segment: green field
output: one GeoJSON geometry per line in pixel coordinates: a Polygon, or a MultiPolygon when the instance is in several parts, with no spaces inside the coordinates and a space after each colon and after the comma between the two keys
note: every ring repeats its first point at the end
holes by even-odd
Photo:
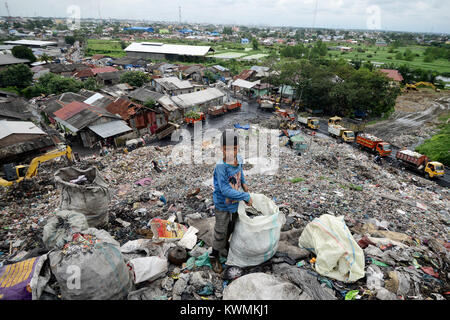
{"type": "MultiPolygon", "coordinates": [[[[328,50],[328,54],[335,58],[341,58],[349,60],[356,59],[366,61],[385,63],[392,63],[399,66],[402,65],[408,65],[414,68],[418,68],[426,70],[433,70],[442,73],[450,72],[450,61],[443,59],[436,60],[430,63],[424,62],[424,56],[423,54],[426,48],[422,46],[414,46],[402,47],[395,49],[393,54],[388,52],[389,48],[387,47],[349,45],[345,44],[342,46],[352,47],[354,51],[343,54],[339,51],[328,50]],[[416,54],[420,55],[414,57],[414,61],[398,60],[396,58],[397,52],[403,53],[409,48],[415,56],[416,54]],[[359,47],[367,52],[362,53],[357,51],[359,47]]],[[[329,46],[333,46],[336,44],[326,44],[329,46]]]]}
{"type": "MultiPolygon", "coordinates": [[[[414,46],[402,47],[395,49],[393,53],[389,53],[389,48],[363,45],[343,44],[353,48],[352,52],[342,54],[340,51],[328,50],[327,55],[333,58],[342,58],[349,61],[354,59],[365,61],[377,62],[381,64],[407,65],[413,68],[417,68],[436,71],[440,73],[450,73],[450,61],[443,59],[439,59],[432,62],[424,62],[424,52],[427,47],[421,46],[414,46]],[[396,59],[397,52],[404,53],[407,49],[411,50],[414,56],[414,61],[400,60],[396,59]],[[358,48],[365,50],[365,52],[357,52],[358,48]]],[[[240,54],[236,59],[240,59],[251,56],[263,54],[269,54],[273,51],[277,52],[282,47],[277,44],[271,47],[266,47],[260,44],[258,50],[253,50],[252,44],[242,45],[240,43],[226,42],[208,42],[192,39],[193,40],[179,39],[156,39],[140,39],[135,41],[150,41],[176,44],[199,45],[211,46],[215,50],[215,54],[210,54],[206,57],[214,57],[215,55],[240,54]]],[[[88,39],[86,51],[86,55],[103,54],[115,57],[123,57],[127,54],[121,48],[120,40],[110,40],[88,39]]],[[[337,43],[328,42],[327,47],[341,45],[337,43]]]]}
{"type": "Polygon", "coordinates": [[[124,51],[121,46],[120,41],[112,40],[87,39],[86,55],[89,56],[96,54],[102,54],[117,58],[123,57],[127,54],[124,51]]]}
{"type": "Polygon", "coordinates": [[[430,159],[434,161],[438,161],[448,166],[450,165],[450,123],[446,123],[450,120],[450,113],[446,113],[439,118],[440,123],[439,127],[441,130],[435,135],[416,148],[415,150],[420,153],[427,155],[430,159]]]}

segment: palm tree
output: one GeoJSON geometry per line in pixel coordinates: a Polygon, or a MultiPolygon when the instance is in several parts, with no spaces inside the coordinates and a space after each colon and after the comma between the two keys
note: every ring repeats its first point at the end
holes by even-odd
{"type": "Polygon", "coordinates": [[[45,61],[47,64],[47,62],[52,60],[53,58],[48,55],[44,53],[44,54],[41,55],[40,60],[41,61],[45,61]]]}

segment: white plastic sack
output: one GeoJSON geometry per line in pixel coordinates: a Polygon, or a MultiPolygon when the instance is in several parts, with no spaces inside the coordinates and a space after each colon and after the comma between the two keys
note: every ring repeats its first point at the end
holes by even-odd
{"type": "Polygon", "coordinates": [[[119,300],[127,297],[133,286],[131,273],[129,270],[119,249],[119,243],[110,236],[107,231],[90,228],[82,232],[85,235],[93,235],[95,242],[90,251],[84,252],[75,249],[77,246],[70,243],[66,249],[49,253],[50,265],[51,269],[57,280],[61,289],[62,300],[119,300]]]}
{"type": "Polygon", "coordinates": [[[66,210],[62,210],[57,212],[54,217],[50,218],[47,223],[44,227],[43,232],[43,241],[48,249],[61,249],[65,243],[71,240],[74,233],[80,232],[89,228],[86,218],[83,214],[78,212],[66,210]]]}
{"type": "Polygon", "coordinates": [[[281,228],[285,222],[285,218],[284,214],[279,212],[279,209],[271,199],[262,194],[250,194],[254,208],[263,214],[260,216],[256,216],[252,218],[248,217],[245,211],[246,205],[244,201],[239,202],[238,213],[239,217],[230,241],[230,247],[226,264],[240,267],[255,266],[260,264],[270,259],[277,251],[281,228]]]}
{"type": "Polygon", "coordinates": [[[364,271],[365,263],[364,253],[352,236],[345,223],[343,216],[337,217],[327,214],[325,214],[315,219],[306,226],[299,239],[299,246],[313,251],[316,255],[315,269],[319,274],[345,282],[354,282],[364,277],[365,273],[364,271]]]}
{"type": "Polygon", "coordinates": [[[134,275],[134,281],[136,284],[145,281],[152,281],[156,279],[165,274],[168,270],[168,264],[167,259],[159,257],[154,256],[152,257],[148,257],[136,258],[129,261],[128,265],[131,269],[134,275]]]}
{"type": "Polygon", "coordinates": [[[252,273],[243,276],[233,281],[230,285],[226,286],[223,292],[223,300],[302,300],[301,295],[303,291],[293,284],[289,282],[264,273],[252,273]]]}

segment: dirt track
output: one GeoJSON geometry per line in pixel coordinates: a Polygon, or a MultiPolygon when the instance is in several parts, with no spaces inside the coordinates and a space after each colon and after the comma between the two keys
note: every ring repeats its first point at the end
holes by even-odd
{"type": "Polygon", "coordinates": [[[405,93],[398,97],[394,113],[389,119],[366,127],[367,131],[384,139],[397,146],[415,146],[425,139],[427,139],[437,132],[436,125],[439,124],[438,117],[445,113],[450,112],[450,92],[436,92],[424,89],[420,89],[420,91],[416,91],[405,93]]]}

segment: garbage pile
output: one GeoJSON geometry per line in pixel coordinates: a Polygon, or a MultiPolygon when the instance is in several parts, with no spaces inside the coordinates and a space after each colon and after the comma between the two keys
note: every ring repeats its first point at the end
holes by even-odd
{"type": "Polygon", "coordinates": [[[160,147],[146,146],[124,153],[120,149],[101,157],[86,157],[74,167],[75,173],[68,178],[76,188],[93,188],[90,184],[78,184],[92,164],[97,163],[97,173],[106,184],[103,204],[107,202],[107,210],[102,212],[106,222],[93,228],[84,209],[65,206],[64,188],[57,188],[53,178],[43,185],[40,192],[25,195],[18,201],[7,200],[12,196],[2,191],[0,214],[0,279],[18,263],[34,259],[41,261],[40,269],[22,283],[22,291],[29,287],[33,294],[19,297],[29,299],[82,299],[180,300],[253,299],[345,300],[366,299],[396,300],[425,299],[441,300],[449,298],[450,255],[449,230],[450,195],[448,190],[430,181],[393,167],[377,166],[367,154],[328,138],[303,135],[309,148],[301,155],[287,147],[280,147],[278,171],[274,175],[258,174],[245,175],[251,193],[264,195],[270,202],[270,214],[274,216],[270,243],[259,242],[263,255],[248,259],[235,239],[250,236],[257,219],[268,219],[261,208],[248,209],[242,204],[235,237],[230,246],[231,260],[222,259],[223,273],[213,272],[208,256],[211,251],[214,216],[212,177],[214,166],[202,164],[174,164],[170,157],[173,146],[160,147]],[[71,288],[67,287],[68,274],[59,271],[68,263],[81,266],[81,283],[90,282],[89,288],[77,289],[75,279],[71,288]],[[114,282],[99,292],[97,282],[113,278],[114,282]],[[98,280],[91,274],[100,268],[105,271],[98,280]],[[114,264],[115,268],[100,267],[108,262],[114,264]],[[114,268],[118,273],[115,277],[107,276],[114,268]]]}

